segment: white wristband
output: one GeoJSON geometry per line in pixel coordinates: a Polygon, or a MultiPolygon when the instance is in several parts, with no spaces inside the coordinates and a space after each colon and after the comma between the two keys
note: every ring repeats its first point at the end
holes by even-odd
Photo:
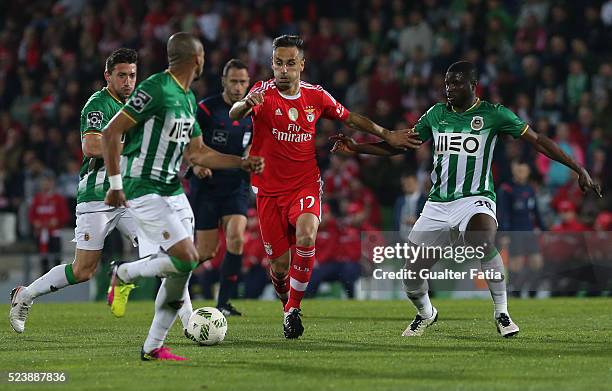
{"type": "Polygon", "coordinates": [[[123,189],[122,182],[122,178],[120,174],[119,174],[108,177],[110,184],[110,189],[113,190],[121,190],[123,189]]]}

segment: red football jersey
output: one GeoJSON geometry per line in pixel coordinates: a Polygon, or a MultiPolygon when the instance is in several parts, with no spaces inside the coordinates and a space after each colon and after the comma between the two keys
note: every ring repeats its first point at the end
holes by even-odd
{"type": "Polygon", "coordinates": [[[265,171],[261,174],[251,176],[252,184],[259,195],[272,196],[283,194],[320,180],[320,172],[316,162],[315,149],[315,124],[320,117],[342,121],[347,119],[349,111],[320,86],[300,81],[300,91],[295,96],[288,96],[279,92],[273,79],[264,82],[260,80],[250,89],[264,94],[264,102],[254,107],[252,112],[253,136],[251,155],[265,157],[265,171]]]}

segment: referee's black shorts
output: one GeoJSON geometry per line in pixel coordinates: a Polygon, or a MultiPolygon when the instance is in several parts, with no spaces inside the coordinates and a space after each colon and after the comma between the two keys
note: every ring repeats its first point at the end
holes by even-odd
{"type": "Polygon", "coordinates": [[[229,215],[247,215],[250,188],[246,185],[241,185],[234,190],[229,192],[225,191],[222,192],[213,190],[201,189],[190,199],[195,218],[195,230],[208,230],[218,228],[222,217],[229,215]]]}

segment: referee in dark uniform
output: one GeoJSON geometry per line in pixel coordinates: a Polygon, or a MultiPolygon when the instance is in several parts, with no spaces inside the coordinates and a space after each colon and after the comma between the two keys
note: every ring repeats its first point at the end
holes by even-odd
{"type": "MultiPolygon", "coordinates": [[[[227,249],[220,268],[220,287],[218,296],[217,307],[225,315],[242,315],[230,304],[229,299],[237,295],[237,283],[242,264],[242,258],[250,189],[248,174],[239,169],[212,170],[195,166],[190,182],[190,200],[195,216],[196,242],[201,262],[215,257],[219,241],[219,226],[223,229],[227,249]]],[[[204,99],[198,103],[197,120],[203,132],[203,138],[206,145],[222,153],[240,156],[248,156],[252,139],[252,122],[250,116],[238,121],[231,120],[228,113],[233,104],[245,96],[249,86],[249,78],[247,66],[239,59],[232,59],[225,64],[222,75],[222,93],[204,99]]]]}

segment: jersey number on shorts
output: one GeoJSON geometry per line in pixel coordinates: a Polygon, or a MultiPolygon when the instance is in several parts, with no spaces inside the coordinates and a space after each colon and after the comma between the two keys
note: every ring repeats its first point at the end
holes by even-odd
{"type": "Polygon", "coordinates": [[[306,209],[308,209],[314,206],[315,202],[315,197],[313,196],[307,196],[303,198],[300,198],[299,203],[300,201],[300,209],[303,210],[304,210],[304,201],[305,199],[308,203],[308,206],[307,204],[306,209]]]}
{"type": "Polygon", "coordinates": [[[491,210],[492,212],[492,207],[490,202],[481,200],[477,200],[476,202],[475,200],[475,205],[478,206],[484,206],[491,210]]]}

